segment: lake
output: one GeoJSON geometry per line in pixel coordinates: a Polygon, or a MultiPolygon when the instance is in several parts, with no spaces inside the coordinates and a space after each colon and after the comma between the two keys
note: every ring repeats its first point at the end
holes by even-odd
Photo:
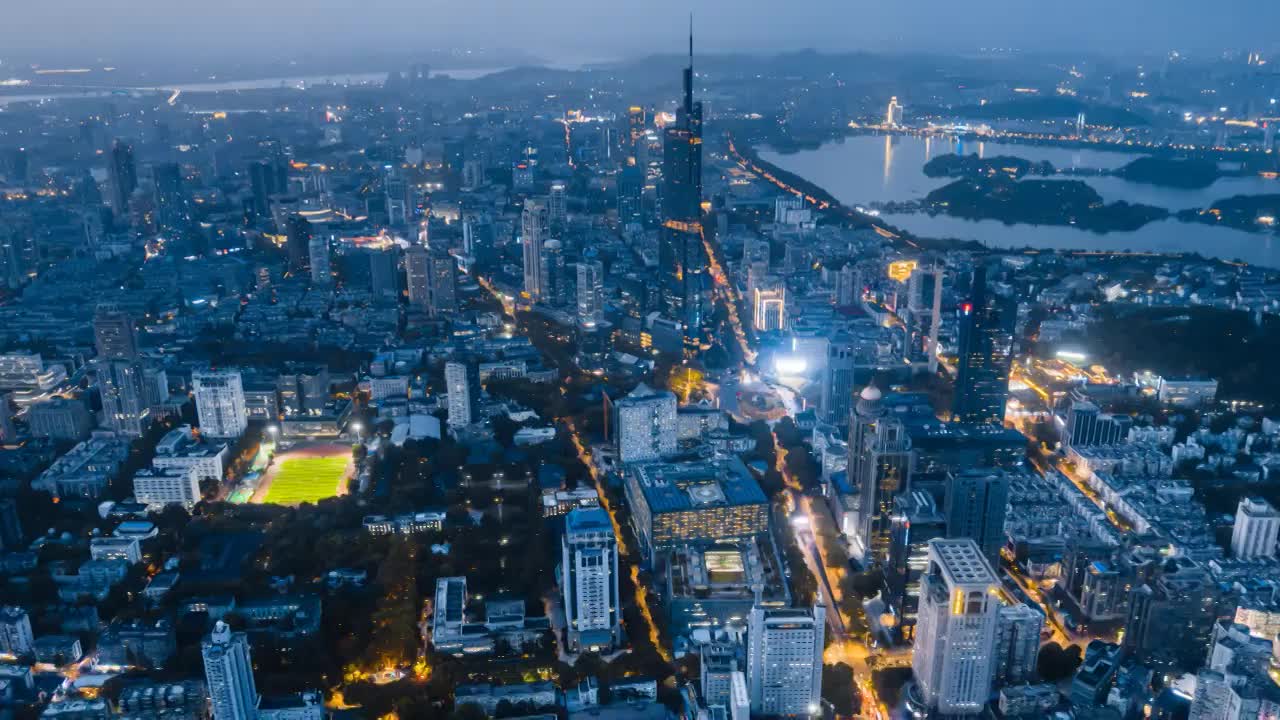
{"type": "MultiPolygon", "coordinates": [[[[1141,156],[1136,153],[972,141],[946,137],[884,136],[862,135],[824,144],[816,149],[785,154],[766,149],[759,153],[762,159],[816,184],[848,206],[919,199],[952,179],[925,177],[922,167],[929,159],[946,154],[1014,155],[1033,161],[1047,161],[1059,168],[1090,169],[1116,169],[1141,156]]],[[[921,236],[976,240],[992,247],[1013,248],[1078,249],[1112,251],[1188,252],[1280,268],[1280,239],[1267,235],[1169,220],[1149,224],[1136,231],[1098,234],[1067,226],[1007,225],[995,220],[971,221],[942,215],[884,214],[886,222],[921,236]]],[[[1203,190],[1182,190],[1135,183],[1114,177],[1081,177],[1108,202],[1122,200],[1176,210],[1206,206],[1216,200],[1238,194],[1280,193],[1280,181],[1257,176],[1224,178],[1203,190]]]]}

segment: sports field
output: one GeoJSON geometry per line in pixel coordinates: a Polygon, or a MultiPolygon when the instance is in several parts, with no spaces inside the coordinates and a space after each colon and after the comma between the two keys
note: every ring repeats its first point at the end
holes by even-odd
{"type": "Polygon", "coordinates": [[[298,451],[289,452],[277,457],[260,486],[256,501],[270,504],[295,505],[305,502],[314,502],[341,494],[345,491],[346,481],[352,469],[351,448],[344,446],[313,447],[298,451]]]}

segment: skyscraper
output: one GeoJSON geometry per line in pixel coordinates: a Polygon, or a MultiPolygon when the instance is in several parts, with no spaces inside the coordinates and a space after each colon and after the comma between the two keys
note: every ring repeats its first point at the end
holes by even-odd
{"type": "Polygon", "coordinates": [[[108,172],[110,187],[110,206],[117,220],[124,218],[129,212],[129,201],[138,186],[137,171],[132,145],[117,139],[111,148],[108,172]]]}
{"type": "Polygon", "coordinates": [[[1000,548],[1005,544],[1004,527],[1010,488],[1010,475],[1001,469],[973,469],[950,473],[947,482],[945,505],[948,538],[969,538],[977,542],[986,558],[994,565],[998,562],[1000,548]]]}
{"type": "Polygon", "coordinates": [[[558,231],[563,228],[567,220],[567,187],[564,181],[558,180],[552,182],[549,189],[548,202],[548,217],[549,225],[558,231]]]}
{"type": "Polygon", "coordinates": [[[683,325],[686,342],[701,337],[710,318],[708,293],[710,289],[707,259],[702,239],[701,209],[702,191],[702,104],[693,100],[692,31],[689,38],[689,64],[683,71],[683,101],[677,112],[676,122],[665,129],[663,150],[662,229],[659,240],[659,267],[664,316],[683,325]]]}
{"type": "Polygon", "coordinates": [[[1275,557],[1277,548],[1277,539],[1280,534],[1280,514],[1262,497],[1248,497],[1240,499],[1232,530],[1232,557],[1249,560],[1275,557]]]}
{"type": "Polygon", "coordinates": [[[285,221],[286,254],[290,270],[296,274],[309,270],[312,239],[311,223],[299,214],[290,214],[285,221]]]}
{"type": "Polygon", "coordinates": [[[786,302],[786,289],[784,284],[775,278],[756,287],[753,292],[753,325],[755,329],[762,332],[781,331],[786,329],[787,325],[786,302]]]}
{"type": "Polygon", "coordinates": [[[918,616],[921,578],[928,567],[928,544],[932,539],[945,537],[946,527],[945,518],[931,494],[923,490],[900,494],[895,500],[891,525],[888,558],[884,567],[884,591],[882,595],[888,610],[895,618],[891,631],[895,641],[909,642],[913,639],[918,616]]]}
{"type": "Polygon", "coordinates": [[[324,232],[311,234],[308,244],[308,255],[310,275],[313,283],[319,285],[329,284],[333,280],[331,271],[329,238],[324,232]]]}
{"type": "Polygon", "coordinates": [[[604,270],[601,261],[585,260],[576,264],[576,314],[579,327],[591,327],[599,324],[604,318],[603,285],[604,270]]]}
{"type": "Polygon", "coordinates": [[[825,622],[825,608],[819,605],[810,609],[753,607],[749,617],[747,681],[752,715],[791,717],[808,717],[818,713],[821,693],[825,622]]]}
{"type": "Polygon", "coordinates": [[[999,608],[995,650],[997,663],[993,679],[997,686],[1031,681],[1035,675],[1041,636],[1045,618],[1039,611],[1023,603],[999,608]]]}
{"type": "Polygon", "coordinates": [[[566,516],[562,547],[560,575],[569,646],[573,650],[609,650],[621,637],[621,602],[619,592],[618,557],[616,539],[608,513],[599,508],[571,510],[566,516]]]}
{"type": "Polygon", "coordinates": [[[425,311],[429,311],[431,304],[431,261],[430,254],[426,248],[420,245],[413,245],[405,254],[406,281],[410,306],[425,311]]]}
{"type": "Polygon", "coordinates": [[[448,397],[448,426],[452,428],[464,427],[472,423],[474,409],[474,402],[479,391],[478,380],[472,364],[461,362],[447,362],[445,368],[445,378],[448,397]]]}
{"type": "Polygon", "coordinates": [[[849,421],[855,381],[855,342],[853,337],[846,333],[837,333],[828,342],[826,364],[822,375],[818,411],[823,421],[834,425],[843,426],[849,421]]]}
{"type": "Polygon", "coordinates": [[[191,221],[190,204],[184,191],[182,169],[178,163],[163,163],[153,166],[153,176],[156,191],[157,221],[162,230],[171,234],[184,230],[191,221]]]}
{"type": "Polygon", "coordinates": [[[946,716],[979,714],[986,705],[996,666],[995,644],[1001,606],[996,596],[997,582],[995,574],[975,542],[967,539],[934,539],[929,544],[928,569],[922,580],[918,623],[914,641],[912,664],[919,701],[930,710],[946,716]]]}
{"type": "Polygon", "coordinates": [[[1012,355],[1013,334],[1016,318],[1016,303],[994,293],[988,288],[986,267],[980,265],[973,271],[968,300],[961,304],[960,312],[959,353],[953,413],[954,419],[962,422],[1003,423],[1008,392],[1008,379],[1012,355]]]}
{"type": "Polygon", "coordinates": [[[548,239],[549,215],[547,205],[542,201],[528,198],[525,202],[522,214],[521,232],[524,290],[532,302],[539,302],[542,298],[542,249],[544,242],[548,239]]]}
{"type": "Polygon", "coordinates": [[[259,697],[256,689],[248,639],[244,633],[233,633],[225,622],[217,621],[209,637],[202,644],[202,653],[208,693],[214,720],[253,720],[257,718],[259,697]]]}
{"type": "Polygon", "coordinates": [[[377,296],[394,298],[399,297],[401,290],[400,275],[398,266],[400,253],[396,245],[383,249],[373,249],[369,251],[371,291],[377,296]]]}
{"type": "Polygon", "coordinates": [[[619,224],[623,227],[632,224],[643,224],[644,218],[644,203],[643,199],[645,178],[643,169],[637,166],[628,166],[619,173],[617,180],[617,207],[619,224]]]}
{"type": "Polygon", "coordinates": [[[677,399],[673,392],[656,390],[642,383],[626,396],[613,404],[613,424],[618,450],[618,460],[624,463],[653,461],[674,455],[678,447],[677,426],[677,399]]]}
{"type": "Polygon", "coordinates": [[[238,370],[208,370],[192,372],[192,383],[201,434],[215,438],[237,438],[247,429],[247,415],[241,375],[238,370]]]}
{"type": "Polygon", "coordinates": [[[94,329],[96,350],[99,358],[132,360],[138,357],[138,344],[136,327],[132,316],[113,305],[104,305],[97,307],[94,318],[94,329]]]}
{"type": "Polygon", "coordinates": [[[549,239],[543,245],[540,258],[541,266],[539,273],[541,288],[541,302],[555,308],[562,308],[567,301],[568,287],[563,249],[561,241],[554,239],[549,239]]]}
{"type": "Polygon", "coordinates": [[[434,250],[429,253],[428,269],[429,301],[430,311],[433,317],[449,316],[457,311],[457,287],[456,282],[457,266],[453,257],[443,250],[434,250]]]}
{"type": "Polygon", "coordinates": [[[859,495],[858,534],[852,540],[854,555],[866,565],[884,562],[887,556],[895,496],[907,490],[912,466],[912,456],[909,437],[901,421],[888,415],[882,404],[882,392],[872,384],[862,390],[851,415],[848,447],[849,457],[847,469],[849,481],[857,487],[859,495]]]}

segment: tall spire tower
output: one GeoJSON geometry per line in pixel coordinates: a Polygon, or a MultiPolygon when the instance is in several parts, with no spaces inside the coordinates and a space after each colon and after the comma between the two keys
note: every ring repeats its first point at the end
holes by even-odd
{"type": "Polygon", "coordinates": [[[684,101],[683,106],[686,116],[691,116],[693,111],[693,16],[690,12],[689,21],[688,56],[689,62],[683,73],[683,79],[684,101]]]}

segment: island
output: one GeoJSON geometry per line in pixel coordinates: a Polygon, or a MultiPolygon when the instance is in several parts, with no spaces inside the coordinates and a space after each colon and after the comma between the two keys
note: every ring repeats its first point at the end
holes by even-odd
{"type": "Polygon", "coordinates": [[[1209,187],[1220,178],[1226,175],[1212,160],[1147,156],[1136,159],[1115,171],[1116,176],[1128,181],[1181,189],[1201,189],[1209,187]]]}
{"type": "Polygon", "coordinates": [[[1084,182],[1076,180],[1014,180],[1003,174],[988,177],[958,180],[928,193],[924,205],[924,209],[972,220],[994,219],[1008,224],[1071,225],[1099,233],[1136,230],[1149,223],[1167,218],[1170,214],[1165,209],[1120,201],[1108,205],[1095,190],[1084,182]]]}
{"type": "Polygon", "coordinates": [[[1020,157],[1003,155],[986,158],[971,154],[966,155],[946,154],[932,159],[923,166],[923,173],[930,178],[945,177],[958,178],[978,176],[992,176],[1000,174],[1016,179],[1029,175],[1047,176],[1055,174],[1056,170],[1052,164],[1046,161],[1034,162],[1020,157]]]}
{"type": "Polygon", "coordinates": [[[1277,218],[1280,218],[1280,194],[1266,194],[1262,195],[1238,195],[1216,201],[1209,207],[1201,210],[1185,210],[1177,214],[1178,220],[1214,225],[1222,225],[1236,229],[1254,232],[1277,230],[1277,218]]]}

